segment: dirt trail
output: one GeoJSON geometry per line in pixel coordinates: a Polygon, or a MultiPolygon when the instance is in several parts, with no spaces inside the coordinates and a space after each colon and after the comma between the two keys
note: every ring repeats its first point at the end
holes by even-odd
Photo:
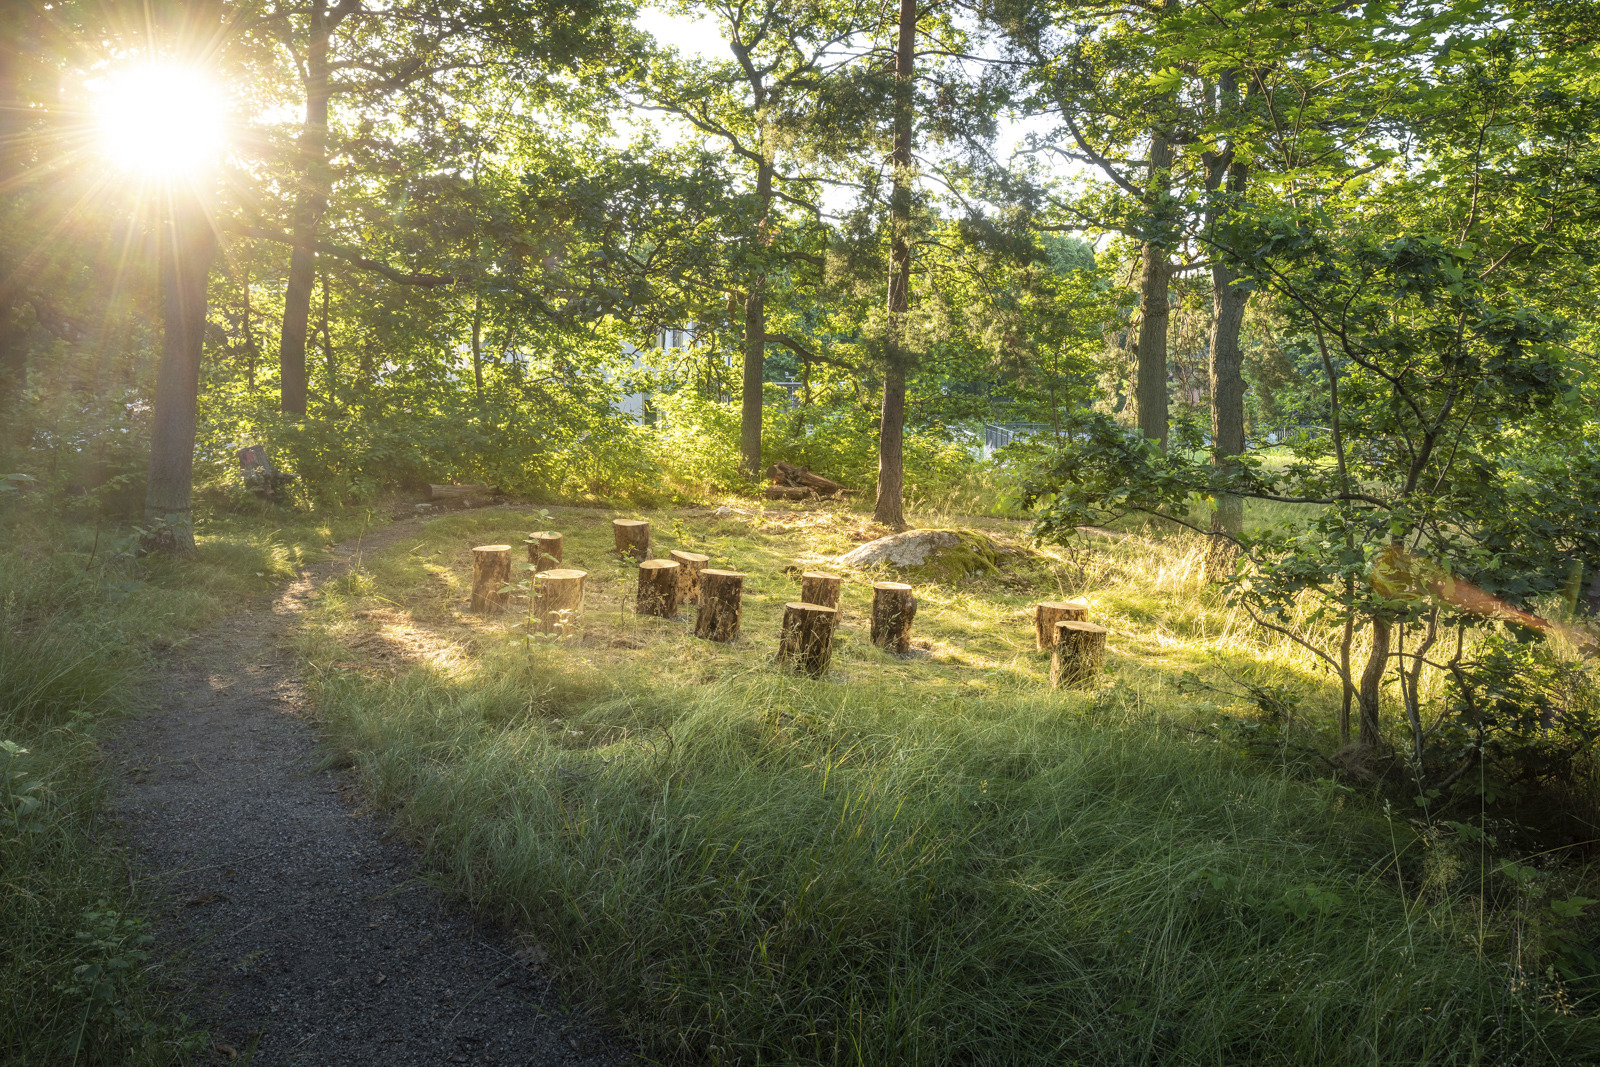
{"type": "MultiPolygon", "coordinates": [[[[316,584],[349,567],[358,550],[352,545],[337,550],[335,563],[317,565],[266,606],[240,613],[207,632],[169,660],[155,709],[128,724],[111,753],[121,771],[113,802],[142,871],[161,900],[160,937],[192,980],[185,1010],[212,1034],[216,1059],[257,1065],[614,1064],[640,1061],[562,1009],[549,981],[502,934],[473,925],[419,878],[415,853],[383,836],[380,820],[362,808],[353,780],[343,772],[319,771],[314,733],[301,714],[306,704],[286,641],[316,584]]],[[[367,536],[368,552],[415,531],[399,524],[367,536]]]]}

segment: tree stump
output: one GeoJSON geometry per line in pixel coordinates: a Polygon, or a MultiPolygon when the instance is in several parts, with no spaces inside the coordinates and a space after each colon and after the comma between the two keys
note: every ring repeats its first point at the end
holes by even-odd
{"type": "Polygon", "coordinates": [[[581,570],[556,568],[537,573],[534,577],[535,612],[540,632],[566,634],[571,632],[577,616],[582,612],[584,580],[587,572],[581,570]]]}
{"type": "Polygon", "coordinates": [[[737,638],[740,626],[743,573],[707,568],[700,571],[700,599],[695,629],[696,637],[727,643],[737,638]]]}
{"type": "Polygon", "coordinates": [[[529,562],[533,565],[536,572],[559,568],[563,553],[563,536],[558,532],[541,531],[530,534],[527,539],[529,562]]]}
{"type": "Polygon", "coordinates": [[[644,520],[614,519],[613,526],[616,552],[619,557],[631,557],[639,562],[650,558],[651,535],[649,522],[644,520]]]}
{"type": "Polygon", "coordinates": [[[1109,631],[1105,628],[1085,621],[1063,620],[1056,623],[1051,666],[1051,684],[1054,689],[1075,688],[1091,682],[1100,672],[1103,666],[1106,640],[1109,631]]]}
{"type": "Polygon", "coordinates": [[[678,573],[681,565],[671,560],[647,560],[640,563],[636,601],[636,614],[670,618],[676,616],[678,603],[678,573]]]}
{"type": "Polygon", "coordinates": [[[1088,603],[1080,599],[1068,601],[1043,602],[1036,605],[1036,640],[1038,650],[1048,650],[1055,647],[1055,623],[1065,620],[1087,621],[1088,603]]]}
{"type": "Polygon", "coordinates": [[[843,578],[818,572],[804,572],[801,577],[801,602],[819,605],[839,609],[843,578]]]}
{"type": "Polygon", "coordinates": [[[709,556],[680,550],[674,550],[669,553],[671,559],[679,563],[678,580],[678,598],[680,604],[699,604],[700,575],[709,561],[709,556]]]}
{"type": "Polygon", "coordinates": [[[473,583],[471,597],[471,611],[478,613],[490,613],[503,611],[510,603],[510,594],[500,591],[510,583],[510,545],[488,545],[473,547],[473,583]]]}
{"type": "Polygon", "coordinates": [[[911,585],[895,582],[875,582],[871,618],[870,635],[872,643],[895,654],[906,654],[910,649],[910,636],[917,605],[911,585]]]}
{"type": "Polygon", "coordinates": [[[786,603],[780,634],[778,660],[813,678],[821,678],[826,674],[831,660],[831,643],[837,615],[837,609],[821,605],[801,602],[786,603]]]}

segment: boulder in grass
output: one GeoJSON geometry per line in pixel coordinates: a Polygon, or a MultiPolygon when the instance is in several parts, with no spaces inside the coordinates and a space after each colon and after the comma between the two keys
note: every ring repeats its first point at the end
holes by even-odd
{"type": "Polygon", "coordinates": [[[995,571],[1002,550],[986,536],[968,531],[938,530],[913,530],[891,535],[862,545],[839,558],[839,564],[867,570],[882,564],[902,570],[918,569],[931,578],[952,578],[979,571],[995,571]]]}

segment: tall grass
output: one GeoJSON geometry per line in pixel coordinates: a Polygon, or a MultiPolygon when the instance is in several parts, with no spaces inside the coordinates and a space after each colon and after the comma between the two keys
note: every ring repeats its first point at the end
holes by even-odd
{"type": "Polygon", "coordinates": [[[1092,693],[1048,692],[1012,609],[1051,592],[1053,566],[1018,567],[1020,589],[990,578],[922,588],[918,627],[934,648],[920,660],[897,662],[843,630],[831,678],[809,682],[772,669],[769,609],[785,592],[773,555],[808,558],[794,535],[687,526],[679,540],[739,554],[750,571],[745,644],[723,649],[692,641],[675,624],[633,619],[605,606],[628,588],[598,570],[603,517],[564,513],[569,559],[595,557],[586,640],[523,648],[497,627],[456,617],[439,583],[461,575],[463,548],[492,519],[448,520],[327,600],[305,647],[335,744],[465,895],[540,939],[573,978],[658,1055],[732,1063],[1105,1064],[1431,1064],[1588,1062],[1600,1042],[1594,1014],[1521,977],[1540,964],[1511,911],[1488,912],[1480,887],[1441,868],[1426,834],[1344,786],[1247,760],[1218,742],[1163,678],[1213,645],[1238,648],[1241,670],[1296,671],[1292,651],[1252,645],[1216,600],[1189,596],[1180,609],[1152,599],[1153,589],[1198,589],[1198,547],[1112,545],[1089,564],[1097,612],[1118,633],[1114,676],[1092,693]],[[349,659],[381,638],[390,654],[381,664],[349,659]]]}

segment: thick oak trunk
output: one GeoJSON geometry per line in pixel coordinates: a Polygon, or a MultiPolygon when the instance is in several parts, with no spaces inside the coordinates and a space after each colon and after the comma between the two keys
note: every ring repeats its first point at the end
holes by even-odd
{"type": "Polygon", "coordinates": [[[676,616],[678,604],[678,584],[680,565],[672,560],[646,559],[639,564],[636,604],[636,614],[667,618],[676,616]]]}
{"type": "Polygon", "coordinates": [[[526,540],[529,560],[537,572],[560,568],[563,552],[563,535],[557,532],[542,531],[531,533],[526,540]]]}
{"type": "Polygon", "coordinates": [[[192,474],[196,431],[198,386],[207,307],[207,282],[216,247],[215,234],[201,204],[190,196],[179,198],[162,233],[161,270],[163,289],[163,344],[152,408],[150,456],[144,518],[153,531],[144,541],[146,550],[188,553],[195,549],[191,519],[192,474]]]}
{"type": "Polygon", "coordinates": [[[650,558],[651,542],[650,523],[644,520],[616,519],[612,522],[616,554],[620,557],[642,561],[650,558]]]}
{"type": "Polygon", "coordinates": [[[500,544],[473,547],[473,583],[471,597],[471,611],[478,613],[493,613],[505,610],[510,601],[510,593],[501,591],[510,583],[512,546],[500,544]]]}
{"type": "Polygon", "coordinates": [[[822,678],[826,673],[831,661],[831,643],[838,612],[831,607],[801,602],[786,603],[780,634],[778,660],[813,678],[822,678]]]}
{"type": "Polygon", "coordinates": [[[556,568],[538,573],[534,577],[535,612],[541,632],[565,635],[572,634],[582,613],[585,570],[556,568]]]}
{"type": "Polygon", "coordinates": [[[875,582],[870,627],[870,638],[872,643],[894,654],[904,654],[910,651],[912,626],[917,606],[911,585],[895,582],[875,582]]]}
{"type": "Polygon", "coordinates": [[[1106,639],[1109,631],[1103,627],[1083,621],[1061,620],[1056,623],[1051,668],[1051,684],[1054,689],[1073,688],[1088,685],[1098,677],[1103,667],[1106,639]]]}
{"type": "MultiPolygon", "coordinates": [[[[1218,468],[1230,468],[1245,449],[1244,414],[1244,387],[1240,338],[1250,292],[1238,284],[1239,278],[1222,255],[1216,255],[1212,270],[1213,296],[1213,318],[1210,342],[1210,381],[1212,416],[1212,462],[1218,468]]],[[[1236,495],[1220,494],[1213,520],[1213,529],[1235,535],[1243,531],[1244,500],[1236,495]]],[[[1236,160],[1227,168],[1226,190],[1230,201],[1243,197],[1248,174],[1247,164],[1236,160]]]]}
{"type": "Polygon", "coordinates": [[[1056,623],[1067,620],[1087,621],[1088,603],[1082,600],[1043,602],[1036,605],[1035,619],[1037,649],[1042,650],[1054,649],[1056,641],[1056,623]]]}
{"type": "Polygon", "coordinates": [[[698,604],[699,600],[700,576],[710,559],[706,555],[680,550],[672,550],[668,557],[679,564],[678,579],[678,602],[685,605],[698,604]]]}
{"type": "Polygon", "coordinates": [[[725,643],[734,640],[739,633],[742,607],[742,583],[745,577],[742,573],[708,568],[700,573],[700,601],[695,628],[696,637],[725,643]]]}

